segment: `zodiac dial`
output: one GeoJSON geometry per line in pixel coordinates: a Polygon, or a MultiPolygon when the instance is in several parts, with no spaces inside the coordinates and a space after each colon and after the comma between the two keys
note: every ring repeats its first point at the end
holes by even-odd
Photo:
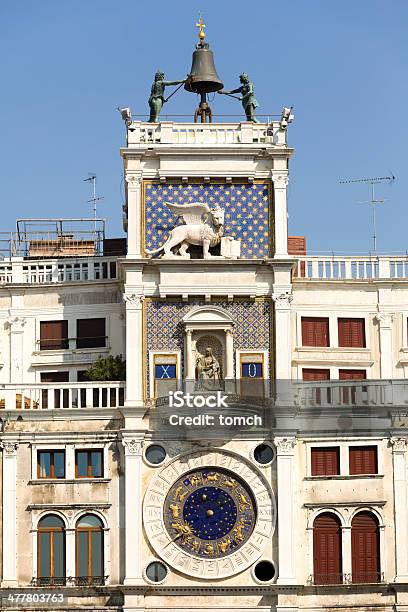
{"type": "Polygon", "coordinates": [[[184,475],[175,482],[167,494],[164,506],[164,524],[173,542],[186,552],[202,558],[220,558],[234,553],[248,541],[254,529],[256,521],[256,505],[252,494],[246,483],[233,473],[219,468],[209,468],[192,471],[184,475]]]}

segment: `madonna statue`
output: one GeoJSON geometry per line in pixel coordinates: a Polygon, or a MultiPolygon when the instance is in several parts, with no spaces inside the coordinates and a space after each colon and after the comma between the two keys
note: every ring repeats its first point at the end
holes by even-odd
{"type": "Polygon", "coordinates": [[[212,348],[207,347],[204,355],[197,353],[196,366],[196,374],[198,382],[197,389],[204,390],[208,390],[221,389],[222,374],[220,365],[213,353],[212,348]]]}

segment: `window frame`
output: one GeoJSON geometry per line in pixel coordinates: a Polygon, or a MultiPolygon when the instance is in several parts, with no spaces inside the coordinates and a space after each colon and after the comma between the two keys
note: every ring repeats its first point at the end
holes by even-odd
{"type": "Polygon", "coordinates": [[[36,452],[37,456],[37,470],[36,475],[38,480],[45,480],[49,479],[60,480],[66,480],[66,460],[67,462],[65,447],[64,449],[56,448],[49,449],[37,448],[36,452]],[[49,476],[41,476],[40,473],[41,468],[40,459],[40,455],[44,453],[51,453],[50,462],[50,472],[51,472],[49,476]],[[55,465],[54,454],[59,453],[63,454],[64,462],[64,476],[62,477],[55,476],[55,465]]]}
{"type": "Polygon", "coordinates": [[[90,511],[77,517],[75,524],[75,574],[76,578],[87,578],[91,580],[94,578],[101,578],[103,583],[105,575],[105,530],[104,523],[100,516],[91,511],[90,511]],[[92,571],[92,533],[99,533],[101,538],[101,563],[102,575],[93,576],[92,571]],[[87,576],[79,576],[79,533],[88,533],[87,544],[87,564],[88,572],[87,576]],[[91,515],[98,519],[101,523],[100,527],[79,527],[78,524],[86,515],[91,515]]]}
{"type": "MultiPolygon", "coordinates": [[[[66,529],[66,523],[62,517],[54,512],[49,511],[38,518],[36,533],[37,533],[36,566],[36,577],[41,585],[41,579],[54,578],[61,581],[61,587],[65,584],[67,572],[67,552],[66,529]],[[62,553],[63,577],[56,577],[54,574],[55,570],[54,561],[54,548],[53,550],[54,535],[56,532],[62,534],[63,549],[62,553]],[[50,540],[49,544],[50,548],[50,576],[41,576],[41,559],[42,541],[41,534],[45,534],[50,533],[50,540]],[[62,528],[52,527],[41,527],[40,525],[41,521],[51,515],[56,517],[61,520],[63,526],[62,528]]],[[[42,586],[48,586],[45,582],[42,586]]]]}
{"type": "Polygon", "coordinates": [[[75,346],[77,350],[85,350],[99,348],[107,348],[108,344],[108,337],[107,333],[108,321],[108,316],[101,316],[99,317],[77,318],[75,323],[76,327],[75,346]],[[97,321],[104,321],[104,335],[93,336],[91,337],[83,336],[79,336],[78,326],[79,322],[84,323],[85,325],[91,321],[97,321]],[[90,345],[89,342],[93,340],[100,340],[104,342],[100,344],[97,343],[90,345]],[[84,345],[80,345],[81,342],[84,342],[84,345]]]}
{"type": "Polygon", "coordinates": [[[104,478],[105,471],[104,452],[104,448],[84,448],[80,447],[74,449],[75,464],[75,478],[80,480],[85,479],[97,479],[104,478]],[[102,475],[98,476],[94,476],[89,472],[92,471],[92,453],[97,452],[100,454],[101,461],[102,475]],[[78,453],[87,453],[87,476],[82,476],[78,475],[78,453]]]}
{"type": "Polygon", "coordinates": [[[329,316],[314,315],[310,313],[306,314],[300,314],[300,347],[304,349],[327,348],[331,347],[330,319],[329,316]],[[326,344],[304,344],[303,331],[303,323],[312,320],[318,320],[323,321],[327,323],[327,333],[326,344]]]}
{"type": "Polygon", "coordinates": [[[366,329],[367,325],[365,317],[352,316],[337,316],[337,339],[338,347],[342,349],[367,349],[367,334],[366,329]],[[354,321],[361,321],[363,326],[362,333],[362,338],[363,344],[360,346],[348,345],[340,344],[340,326],[341,322],[350,321],[354,321]]]}
{"type": "Polygon", "coordinates": [[[311,446],[310,451],[310,469],[311,477],[316,477],[320,478],[336,476],[341,476],[341,452],[340,445],[336,446],[332,445],[330,446],[311,446]],[[321,474],[313,474],[313,457],[315,453],[319,452],[323,453],[324,452],[328,452],[330,451],[335,452],[337,456],[337,473],[333,474],[327,474],[329,473],[321,474]]]}
{"type": "Polygon", "coordinates": [[[181,351],[159,351],[155,350],[153,351],[149,351],[149,397],[152,399],[156,399],[157,395],[156,384],[156,380],[160,380],[155,378],[155,366],[161,364],[157,363],[157,359],[167,358],[171,360],[171,364],[176,366],[176,377],[168,380],[175,380],[175,385],[177,390],[182,387],[181,370],[181,351]]]}

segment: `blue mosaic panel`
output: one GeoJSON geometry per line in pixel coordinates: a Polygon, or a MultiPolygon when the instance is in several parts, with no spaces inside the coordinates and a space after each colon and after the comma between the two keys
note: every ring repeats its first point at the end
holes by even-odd
{"type": "MultiPolygon", "coordinates": [[[[182,323],[183,317],[195,307],[209,305],[201,300],[193,300],[187,303],[155,300],[146,300],[145,305],[146,352],[147,376],[146,380],[149,380],[148,366],[149,362],[149,351],[182,351],[182,371],[184,371],[184,329],[182,323]]],[[[272,309],[270,301],[264,300],[255,301],[245,300],[240,300],[233,302],[217,301],[212,304],[226,311],[235,322],[234,331],[234,350],[257,350],[270,350],[270,343],[271,315],[272,309]]]]}
{"type": "Polygon", "coordinates": [[[148,250],[153,250],[161,246],[166,240],[170,231],[174,226],[179,224],[178,217],[171,212],[166,205],[166,201],[180,205],[195,202],[205,202],[211,207],[218,205],[225,210],[225,218],[224,235],[241,240],[241,257],[252,259],[262,258],[269,255],[270,232],[269,191],[268,184],[206,183],[182,184],[149,182],[145,186],[145,245],[148,250]]]}
{"type": "Polygon", "coordinates": [[[243,377],[254,378],[263,377],[263,364],[258,362],[252,362],[248,363],[241,363],[241,376],[243,377]]]}

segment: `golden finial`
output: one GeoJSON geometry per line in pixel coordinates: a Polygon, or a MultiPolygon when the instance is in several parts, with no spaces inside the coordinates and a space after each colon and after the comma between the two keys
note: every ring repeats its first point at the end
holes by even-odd
{"type": "Polygon", "coordinates": [[[206,28],[206,26],[203,21],[201,14],[198,23],[196,23],[196,25],[199,29],[199,34],[198,34],[200,42],[203,42],[205,38],[205,35],[204,28],[206,28]]]}

